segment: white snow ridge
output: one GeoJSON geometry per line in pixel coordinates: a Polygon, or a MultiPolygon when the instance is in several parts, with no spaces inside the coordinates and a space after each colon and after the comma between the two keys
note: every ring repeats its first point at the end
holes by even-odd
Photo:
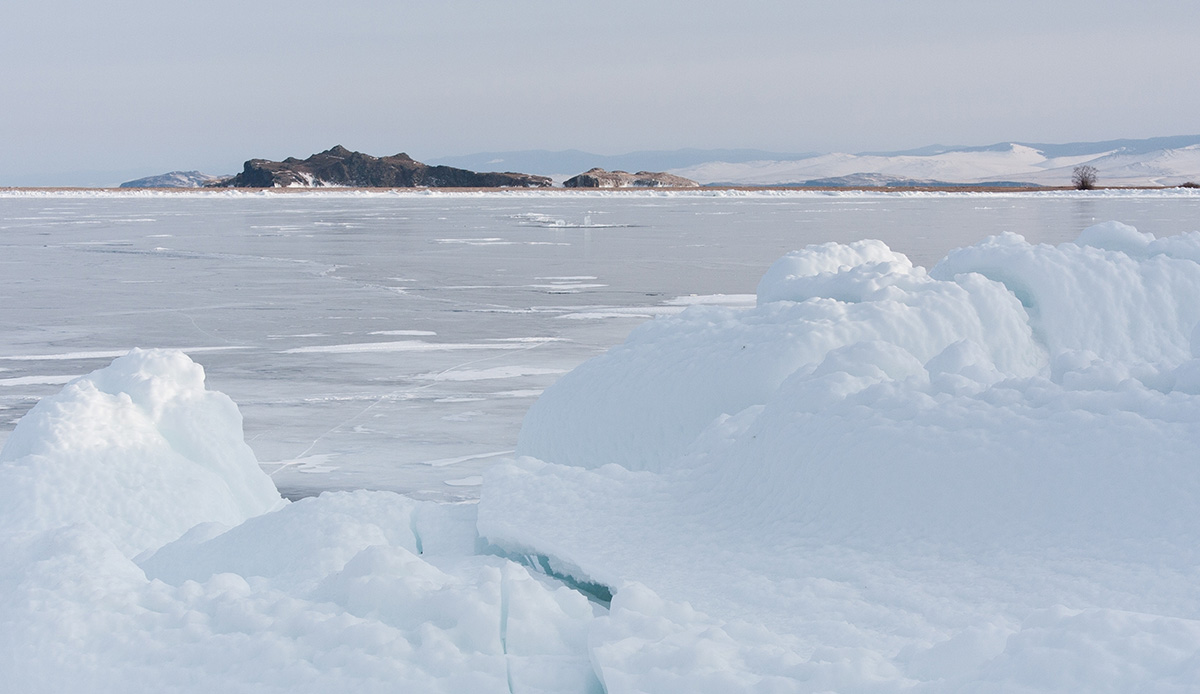
{"type": "Polygon", "coordinates": [[[293,503],[282,501],[242,440],[240,416],[228,397],[204,389],[202,369],[177,351],[136,351],[41,402],[17,425],[0,454],[0,666],[6,689],[15,692],[1068,692],[1194,692],[1200,671],[1200,232],[1160,239],[1113,221],[1085,230],[1073,244],[1033,245],[1010,233],[952,252],[928,272],[876,241],[814,246],[786,255],[765,273],[753,308],[699,304],[641,325],[623,344],[562,377],[527,413],[516,455],[486,471],[479,504],[436,504],[385,492],[330,493],[293,503]]]}

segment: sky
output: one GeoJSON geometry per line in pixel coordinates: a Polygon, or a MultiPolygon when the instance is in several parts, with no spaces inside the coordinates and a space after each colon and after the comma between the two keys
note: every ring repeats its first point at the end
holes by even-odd
{"type": "Polygon", "coordinates": [[[338,144],[379,156],[404,151],[420,160],[485,151],[578,149],[603,154],[678,148],[754,148],[782,152],[893,151],[935,144],[985,145],[1003,141],[1068,142],[1200,133],[1200,84],[1196,71],[1200,3],[1169,0],[1014,1],[884,0],[718,2],[406,1],[171,2],[44,0],[6,3],[0,47],[0,185],[106,185],[176,169],[233,174],[249,158],[303,157],[338,144]]]}

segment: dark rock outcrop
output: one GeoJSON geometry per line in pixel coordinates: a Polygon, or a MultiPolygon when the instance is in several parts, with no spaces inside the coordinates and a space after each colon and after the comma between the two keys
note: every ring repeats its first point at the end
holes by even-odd
{"type": "Polygon", "coordinates": [[[228,175],[222,176],[215,176],[196,171],[173,171],[162,175],[151,176],[121,183],[120,188],[193,188],[218,185],[232,177],[228,175]]]}
{"type": "Polygon", "coordinates": [[[683,177],[661,172],[640,171],[634,174],[619,170],[610,172],[600,168],[595,168],[569,179],[563,183],[564,187],[575,188],[615,188],[638,187],[699,187],[697,182],[683,177]]]}
{"type": "Polygon", "coordinates": [[[430,166],[414,160],[405,153],[382,157],[376,157],[348,150],[340,145],[302,160],[290,157],[280,162],[258,159],[246,161],[243,172],[221,185],[233,187],[459,187],[547,187],[553,183],[549,177],[517,173],[481,173],[445,166],[430,166]]]}

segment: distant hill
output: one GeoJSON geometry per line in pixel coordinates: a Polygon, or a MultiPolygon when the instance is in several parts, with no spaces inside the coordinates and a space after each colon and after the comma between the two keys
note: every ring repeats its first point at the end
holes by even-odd
{"type": "MultiPolygon", "coordinates": [[[[776,184],[782,186],[832,188],[946,188],[976,186],[981,184],[945,181],[930,179],[917,179],[874,173],[857,173],[849,175],[776,184]]],[[[999,180],[986,182],[989,187],[1004,188],[1036,188],[1040,185],[1022,181],[1007,181],[999,180]]]]}
{"type": "Polygon", "coordinates": [[[601,168],[594,168],[586,172],[573,177],[563,182],[563,186],[569,188],[655,188],[659,187],[678,188],[698,187],[698,183],[689,179],[662,172],[639,171],[635,174],[619,170],[615,171],[608,171],[601,168]]]}
{"type": "Polygon", "coordinates": [[[1021,142],[1008,142],[982,146],[954,146],[932,145],[913,150],[886,152],[864,152],[859,155],[895,156],[910,155],[923,156],[941,154],[949,152],[971,152],[1004,151],[1016,144],[1040,151],[1048,158],[1055,158],[1069,156],[1094,155],[1117,151],[1130,155],[1144,154],[1160,150],[1186,148],[1200,143],[1200,135],[1189,135],[1147,138],[1143,139],[1124,139],[1090,142],[1079,142],[1060,144],[1021,142]]]}
{"type": "Polygon", "coordinates": [[[208,186],[231,178],[231,176],[216,176],[196,171],[173,171],[165,174],[146,177],[121,183],[119,187],[124,188],[194,188],[208,186]]]}

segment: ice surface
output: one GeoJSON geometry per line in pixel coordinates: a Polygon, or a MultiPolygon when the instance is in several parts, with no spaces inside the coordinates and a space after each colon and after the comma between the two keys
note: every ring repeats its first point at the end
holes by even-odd
{"type": "Polygon", "coordinates": [[[785,253],[810,244],[878,238],[919,265],[931,268],[947,251],[1007,230],[1032,240],[1061,244],[1095,221],[1123,218],[1162,238],[1192,229],[1200,198],[1183,191],[987,196],[827,195],[823,193],[693,191],[684,196],[652,191],[614,193],[525,191],[476,194],[317,192],[264,195],[232,191],[169,193],[0,193],[0,368],[0,439],[39,398],[53,394],[64,380],[96,369],[134,346],[180,348],[202,363],[213,387],[232,396],[242,410],[247,442],[280,488],[293,498],[332,489],[389,489],[432,498],[474,498],[479,487],[445,485],[445,481],[475,477],[492,461],[481,455],[514,448],[524,411],[559,374],[619,343],[638,323],[698,304],[750,306],[764,269],[785,253]],[[511,378],[468,379],[471,372],[513,369],[511,378]],[[431,467],[427,461],[463,460],[453,466],[431,467]],[[474,242],[442,244],[440,238],[474,242]]]}
{"type": "Polygon", "coordinates": [[[90,372],[135,346],[181,348],[204,365],[211,386],[232,396],[243,413],[247,442],[280,488],[292,498],[329,489],[386,488],[438,499],[475,498],[478,488],[447,486],[444,481],[479,475],[490,461],[477,455],[514,448],[524,411],[559,374],[621,342],[633,327],[651,317],[678,313],[693,303],[749,306],[765,268],[785,253],[812,243],[878,238],[919,265],[930,267],[950,250],[1007,231],[1019,231],[1032,242],[1065,242],[1096,221],[1122,218],[1162,238],[1193,229],[1200,196],[1152,191],[1092,194],[978,195],[823,194],[786,192],[734,193],[700,190],[681,195],[652,191],[616,193],[521,191],[499,194],[458,194],[325,192],[266,194],[236,192],[0,193],[0,368],[0,439],[39,398],[54,394],[64,379],[90,372]],[[453,380],[453,374],[521,367],[547,369],[505,379],[453,380]],[[507,245],[442,244],[448,238],[482,242],[501,238],[507,245]],[[427,461],[463,458],[458,465],[434,468],[427,461]]]}

